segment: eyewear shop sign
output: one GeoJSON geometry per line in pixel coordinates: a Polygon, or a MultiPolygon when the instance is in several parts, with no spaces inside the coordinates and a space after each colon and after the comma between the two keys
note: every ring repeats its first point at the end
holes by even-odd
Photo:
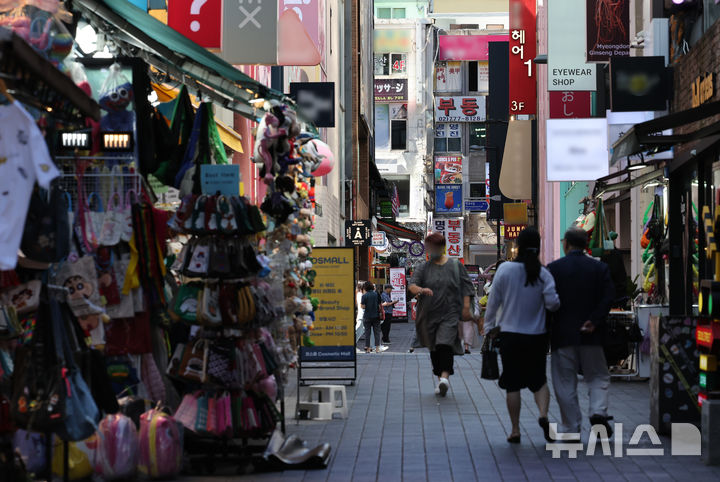
{"type": "Polygon", "coordinates": [[[352,248],[315,248],[311,259],[316,275],[312,296],[318,300],[318,305],[314,327],[310,334],[314,347],[301,347],[301,361],[351,361],[355,359],[354,308],[354,254],[352,248]]]}
{"type": "Polygon", "coordinates": [[[374,84],[374,98],[375,102],[408,102],[408,83],[407,79],[375,79],[374,84]]]}
{"type": "Polygon", "coordinates": [[[486,96],[437,96],[435,100],[435,118],[436,122],[484,122],[486,119],[486,96]]]}
{"type": "Polygon", "coordinates": [[[596,82],[595,65],[586,63],[586,26],[584,21],[586,13],[586,2],[582,0],[553,0],[547,3],[548,13],[548,91],[556,90],[593,91],[597,88],[596,82]]]}

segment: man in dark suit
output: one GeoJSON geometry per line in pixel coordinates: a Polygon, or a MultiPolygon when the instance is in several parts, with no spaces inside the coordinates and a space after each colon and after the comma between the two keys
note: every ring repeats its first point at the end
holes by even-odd
{"type": "Polygon", "coordinates": [[[591,425],[605,425],[609,437],[612,433],[607,412],[610,378],[602,346],[606,319],[615,295],[615,291],[607,265],[585,254],[588,233],[578,228],[571,228],[564,234],[563,245],[566,256],[550,264],[548,268],[554,277],[561,304],[559,311],[555,313],[551,326],[551,367],[554,390],[561,412],[564,433],[580,434],[582,417],[577,394],[577,373],[581,370],[589,390],[590,406],[589,411],[591,425]]]}

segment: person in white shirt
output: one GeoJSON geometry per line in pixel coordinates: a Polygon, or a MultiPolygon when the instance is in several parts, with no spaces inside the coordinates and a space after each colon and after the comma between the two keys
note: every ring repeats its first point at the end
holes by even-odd
{"type": "Polygon", "coordinates": [[[515,261],[503,263],[495,274],[486,310],[484,330],[487,336],[499,336],[503,372],[498,385],[507,391],[507,405],[512,425],[512,430],[507,440],[511,443],[520,443],[519,419],[521,404],[520,390],[527,387],[532,391],[540,413],[539,424],[543,429],[546,440],[553,441],[549,433],[548,409],[550,396],[546,376],[546,361],[548,349],[548,341],[546,325],[546,310],[555,311],[559,309],[560,303],[553,277],[547,269],[541,265],[538,256],[540,245],[540,235],[536,228],[528,227],[518,236],[518,255],[515,261]]]}
{"type": "Polygon", "coordinates": [[[364,333],[363,318],[364,314],[364,310],[361,303],[361,300],[364,293],[364,281],[358,281],[356,288],[355,294],[356,300],[356,307],[357,311],[355,332],[356,342],[361,338],[364,333]]]}

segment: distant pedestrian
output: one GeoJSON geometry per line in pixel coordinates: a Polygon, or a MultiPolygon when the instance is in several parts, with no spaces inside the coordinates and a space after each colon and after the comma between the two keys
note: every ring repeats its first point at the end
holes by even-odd
{"type": "Polygon", "coordinates": [[[381,328],[382,334],[382,342],[387,345],[392,344],[389,337],[393,313],[394,306],[400,301],[398,300],[393,301],[391,296],[392,290],[392,285],[386,284],[381,295],[382,305],[385,315],[381,328]]]}
{"type": "Polygon", "coordinates": [[[418,266],[413,275],[409,289],[412,295],[420,295],[417,312],[416,331],[419,345],[429,348],[434,374],[439,378],[436,394],[444,397],[449,389],[449,376],[453,374],[454,355],[463,355],[464,351],[459,338],[458,323],[462,320],[471,320],[470,303],[473,287],[465,268],[459,261],[450,259],[445,253],[446,241],[441,233],[434,233],[425,238],[425,247],[431,260],[418,266]]]}
{"type": "Polygon", "coordinates": [[[540,414],[538,422],[543,429],[546,440],[550,441],[548,413],[550,396],[546,375],[546,362],[548,347],[546,323],[546,310],[555,311],[561,306],[553,278],[549,271],[541,265],[538,257],[541,239],[538,230],[529,226],[518,235],[518,256],[514,262],[503,263],[495,273],[485,315],[485,333],[489,336],[499,336],[502,370],[499,386],[507,391],[506,400],[512,426],[511,432],[507,439],[511,443],[520,443],[519,419],[521,408],[521,389],[526,388],[533,392],[540,414]]]}
{"type": "Polygon", "coordinates": [[[356,298],[356,308],[357,312],[356,319],[356,327],[355,331],[356,335],[356,343],[362,337],[364,332],[363,320],[364,310],[361,301],[362,297],[365,292],[364,286],[366,281],[358,281],[356,288],[355,294],[356,298]]]}
{"type": "Polygon", "coordinates": [[[363,317],[363,322],[365,333],[365,349],[366,353],[370,353],[370,335],[374,334],[376,352],[380,353],[380,339],[381,335],[380,330],[380,299],[372,282],[368,281],[364,286],[365,292],[361,299],[361,306],[364,310],[363,317]]]}
{"type": "Polygon", "coordinates": [[[571,228],[564,235],[563,246],[566,256],[550,264],[548,268],[554,277],[561,303],[561,307],[554,317],[551,329],[551,344],[552,348],[551,367],[554,388],[561,414],[563,433],[580,434],[582,419],[577,392],[577,373],[581,370],[589,391],[590,407],[589,412],[591,425],[604,425],[608,436],[612,435],[608,414],[608,394],[610,378],[602,345],[606,319],[615,295],[615,290],[608,265],[585,254],[587,243],[587,233],[579,228],[571,228]]]}

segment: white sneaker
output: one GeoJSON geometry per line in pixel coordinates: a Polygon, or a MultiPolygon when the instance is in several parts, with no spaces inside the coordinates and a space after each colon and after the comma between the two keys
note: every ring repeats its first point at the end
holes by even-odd
{"type": "Polygon", "coordinates": [[[449,382],[447,378],[440,378],[439,384],[438,385],[436,389],[436,394],[440,395],[441,397],[445,397],[448,391],[449,387],[449,382]]]}
{"type": "Polygon", "coordinates": [[[388,346],[382,345],[381,345],[379,349],[380,352],[383,352],[388,350],[389,348],[388,346]]]}

